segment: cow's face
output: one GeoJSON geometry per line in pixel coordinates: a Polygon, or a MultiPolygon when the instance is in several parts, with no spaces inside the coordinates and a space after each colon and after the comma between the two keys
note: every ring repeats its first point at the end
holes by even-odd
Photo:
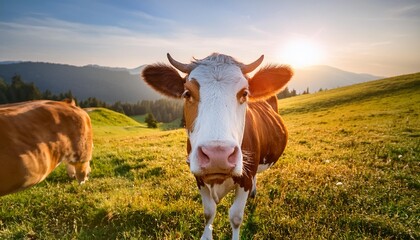
{"type": "Polygon", "coordinates": [[[245,74],[255,69],[263,61],[263,56],[252,64],[246,65],[238,62],[231,57],[219,54],[213,54],[202,60],[198,60],[190,64],[183,64],[174,60],[168,55],[170,62],[181,71],[188,74],[184,79],[171,67],[160,64],[147,66],[143,72],[143,77],[146,82],[161,93],[171,97],[184,98],[184,115],[188,137],[188,162],[192,173],[210,184],[222,182],[227,178],[233,176],[241,176],[243,171],[243,154],[241,150],[241,146],[244,134],[247,105],[248,101],[262,100],[273,95],[282,89],[292,76],[290,68],[282,66],[269,66],[260,70],[252,78],[248,78],[245,74]]]}
{"type": "Polygon", "coordinates": [[[244,132],[246,108],[246,102],[248,98],[248,82],[237,65],[220,64],[222,65],[198,65],[187,77],[183,95],[185,99],[185,116],[187,129],[191,148],[188,159],[192,173],[199,175],[203,175],[204,181],[222,180],[228,176],[232,175],[239,176],[242,174],[242,154],[240,149],[244,132]]]}

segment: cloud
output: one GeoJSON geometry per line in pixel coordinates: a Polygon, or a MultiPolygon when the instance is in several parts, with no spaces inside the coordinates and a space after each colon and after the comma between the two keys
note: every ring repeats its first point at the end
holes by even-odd
{"type": "Polygon", "coordinates": [[[159,24],[166,24],[175,25],[176,23],[177,22],[171,19],[165,18],[164,18],[152,15],[147,13],[143,11],[135,10],[136,11],[131,10],[126,12],[132,16],[140,18],[141,20],[145,20],[151,22],[159,24]]]}
{"type": "Polygon", "coordinates": [[[115,56],[123,55],[130,51],[158,46],[167,46],[172,44],[170,41],[157,37],[128,30],[120,27],[91,25],[64,21],[52,18],[44,18],[40,19],[28,18],[17,22],[0,22],[0,41],[4,44],[0,47],[2,58],[7,57],[11,59],[17,59],[27,55],[32,60],[45,60],[56,61],[57,58],[65,62],[76,63],[79,59],[82,64],[89,59],[94,60],[96,55],[98,58],[105,57],[107,52],[110,54],[109,59],[115,56]],[[67,55],[68,61],[65,60],[67,55]]]}
{"type": "Polygon", "coordinates": [[[416,4],[412,5],[408,5],[397,8],[391,10],[392,15],[396,17],[401,19],[405,19],[420,20],[420,4],[416,4]]]}
{"type": "Polygon", "coordinates": [[[155,32],[148,33],[130,30],[122,27],[95,25],[64,21],[59,19],[46,17],[30,18],[24,18],[14,22],[0,22],[0,41],[4,44],[0,47],[1,59],[6,60],[18,60],[47,61],[81,65],[93,63],[111,66],[134,66],[164,58],[166,52],[173,52],[183,59],[191,59],[192,56],[203,57],[214,51],[218,51],[234,55],[243,54],[237,58],[245,57],[251,59],[260,54],[254,51],[259,51],[271,43],[253,38],[243,38],[232,36],[203,36],[191,29],[186,28],[176,29],[176,23],[166,19],[157,18],[143,13],[137,12],[143,18],[147,18],[151,21],[170,24],[173,28],[171,33],[160,34],[155,32]]]}

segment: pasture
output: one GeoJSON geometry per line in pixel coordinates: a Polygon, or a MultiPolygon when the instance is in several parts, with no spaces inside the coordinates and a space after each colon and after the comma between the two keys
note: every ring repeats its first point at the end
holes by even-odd
{"type": "MultiPolygon", "coordinates": [[[[241,234],[243,239],[420,239],[420,73],[416,73],[287,99],[279,101],[280,112],[289,130],[289,142],[285,153],[273,167],[258,176],[257,197],[249,200],[245,212],[241,234]]],[[[82,186],[68,179],[64,167],[60,166],[42,183],[28,190],[0,198],[0,239],[198,239],[205,225],[200,196],[194,179],[186,163],[186,134],[184,129],[166,131],[158,129],[149,129],[142,123],[105,109],[93,109],[89,112],[94,128],[94,149],[90,179],[82,186]]],[[[229,239],[231,231],[227,214],[232,198],[229,194],[219,205],[214,225],[214,239],[229,239]]]]}

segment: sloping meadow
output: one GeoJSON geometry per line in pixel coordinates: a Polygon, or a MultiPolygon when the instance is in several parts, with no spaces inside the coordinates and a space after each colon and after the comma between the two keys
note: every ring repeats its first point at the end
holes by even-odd
{"type": "MultiPolygon", "coordinates": [[[[289,142],[284,155],[272,168],[258,175],[257,197],[248,201],[241,233],[242,239],[419,239],[420,208],[419,204],[420,164],[420,74],[412,74],[281,100],[279,104],[281,113],[289,130],[289,142]]],[[[105,110],[90,112],[94,126],[94,154],[90,179],[86,184],[80,186],[67,178],[64,167],[60,166],[42,183],[28,190],[0,198],[0,239],[199,239],[204,226],[204,219],[200,196],[194,178],[190,173],[186,162],[186,137],[185,130],[164,131],[147,129],[144,124],[140,124],[105,110]]],[[[232,201],[232,195],[228,195],[219,205],[214,226],[214,239],[230,239],[230,231],[228,209],[232,201]]]]}

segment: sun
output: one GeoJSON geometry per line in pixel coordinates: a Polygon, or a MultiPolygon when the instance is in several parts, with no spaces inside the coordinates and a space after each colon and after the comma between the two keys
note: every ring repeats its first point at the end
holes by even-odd
{"type": "Polygon", "coordinates": [[[324,55],[321,47],[317,44],[309,40],[303,39],[299,39],[288,42],[280,51],[278,57],[286,64],[288,64],[295,68],[300,68],[320,64],[323,59],[324,55]]]}

